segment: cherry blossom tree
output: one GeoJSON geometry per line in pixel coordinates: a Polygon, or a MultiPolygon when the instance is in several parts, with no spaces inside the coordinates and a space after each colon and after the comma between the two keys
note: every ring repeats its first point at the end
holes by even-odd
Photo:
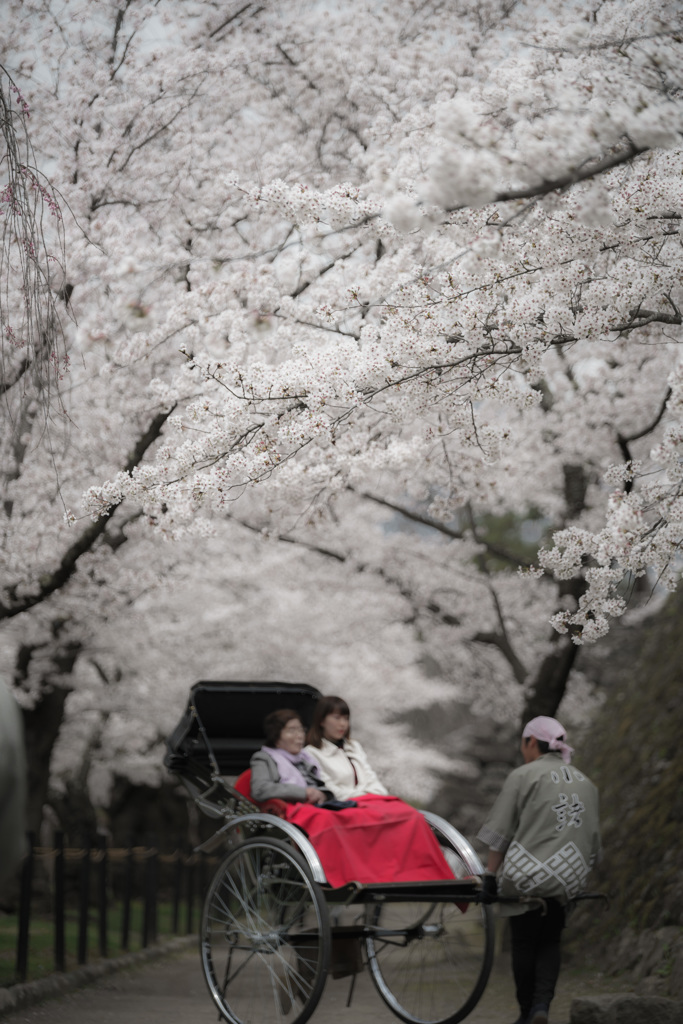
{"type": "Polygon", "coordinates": [[[46,446],[36,426],[24,457],[9,454],[0,612],[7,621],[41,623],[36,643],[91,645],[98,630],[117,635],[106,592],[122,573],[121,595],[146,591],[130,566],[161,576],[171,561],[160,539],[204,551],[226,526],[260,537],[258,577],[281,544],[298,552],[313,580],[373,580],[415,639],[444,678],[455,679],[472,702],[502,715],[556,711],[573,670],[576,704],[584,693],[575,661],[580,644],[601,637],[634,590],[675,584],[680,533],[680,403],[681,47],[676,3],[543,3],[508,0],[335,4],[167,3],[10,2],[4,61],[30,104],[32,145],[63,196],[68,271],[58,290],[71,302],[77,326],[66,329],[72,370],[46,446]],[[79,632],[60,623],[70,602],[78,603],[79,632]]]}
{"type": "MultiPolygon", "coordinates": [[[[300,509],[373,473],[390,472],[401,484],[428,460],[439,518],[450,519],[470,503],[517,511],[557,504],[563,466],[584,465],[586,496],[570,498],[583,521],[559,529],[540,561],[560,579],[580,579],[578,604],[556,614],[553,624],[577,643],[598,638],[625,605],[618,586],[652,566],[665,587],[674,584],[679,530],[677,329],[679,325],[680,46],[674,5],[606,3],[595,8],[565,4],[552,15],[535,4],[453,8],[452,20],[431,6],[363,7],[367,21],[360,45],[349,29],[361,13],[296,5],[265,16],[266,52],[249,50],[246,79],[255,83],[246,112],[251,140],[266,122],[274,137],[268,151],[252,155],[259,184],[233,172],[206,188],[218,229],[193,244],[188,273],[201,279],[152,331],[130,338],[127,356],[160,344],[173,332],[188,361],[173,381],[158,385],[167,401],[182,406],[154,463],[89,491],[87,506],[95,516],[126,494],[145,506],[160,529],[176,535],[225,508],[251,486],[289,495],[300,509]],[[445,72],[437,37],[447,41],[458,72],[445,72]],[[628,420],[619,415],[620,388],[636,381],[628,395],[628,420]],[[652,450],[634,459],[632,446],[652,450]]],[[[205,154],[229,156],[215,132],[205,154]]],[[[248,168],[250,155],[240,146],[239,165],[248,168]]],[[[253,23],[235,35],[246,40],[253,23]]]]}
{"type": "MultiPolygon", "coordinates": [[[[105,380],[106,353],[85,354],[68,322],[68,303],[73,287],[60,254],[72,247],[79,275],[79,254],[87,247],[102,258],[102,250],[87,239],[87,221],[69,208],[68,199],[49,184],[44,171],[58,165],[59,158],[43,134],[54,109],[39,102],[32,122],[30,105],[16,83],[36,62],[36,50],[21,58],[27,47],[26,18],[36,36],[53,13],[46,7],[28,9],[9,11],[4,56],[15,59],[19,69],[3,80],[4,181],[2,194],[3,232],[2,268],[3,296],[2,430],[1,437],[2,520],[0,618],[6,625],[3,663],[23,704],[31,773],[32,825],[36,828],[46,790],[51,750],[61,726],[67,694],[74,684],[76,662],[92,643],[93,634],[113,615],[117,605],[126,606],[160,574],[160,558],[148,569],[138,564],[135,582],[129,569],[119,573],[113,554],[126,542],[139,511],[128,509],[101,522],[70,529],[65,519],[66,501],[74,502],[93,469],[133,467],[156,440],[169,412],[148,408],[141,393],[121,376],[113,383],[105,380]]],[[[58,69],[48,63],[37,68],[39,74],[58,69]]]]}
{"type": "MultiPolygon", "coordinates": [[[[150,333],[131,339],[126,358],[175,336],[188,362],[173,382],[157,386],[181,408],[154,465],[89,491],[87,506],[95,516],[126,494],[149,510],[158,529],[175,536],[200,527],[257,485],[267,506],[286,503],[298,513],[383,473],[395,494],[414,491],[427,502],[426,520],[465,521],[452,532],[478,542],[478,516],[541,509],[555,538],[539,553],[542,566],[555,574],[553,625],[569,639],[548,655],[566,666],[550,702],[556,707],[577,644],[598,638],[625,606],[624,592],[651,566],[663,586],[673,586],[679,540],[677,455],[680,172],[680,48],[675,7],[610,3],[596,7],[493,4],[454,7],[450,16],[428,5],[343,10],[285,5],[253,34],[266,42],[249,65],[248,141],[259,140],[251,156],[243,135],[230,175],[196,174],[212,184],[216,231],[193,243],[187,278],[198,282],[150,333]],[[349,28],[366,16],[361,42],[349,28]],[[453,56],[444,72],[443,49],[453,56]]],[[[512,652],[500,600],[495,642],[520,681],[529,675],[512,652]]],[[[221,110],[230,127],[205,150],[228,164],[235,119],[221,110]]],[[[235,43],[251,37],[256,21],[234,28],[235,43]]]]}

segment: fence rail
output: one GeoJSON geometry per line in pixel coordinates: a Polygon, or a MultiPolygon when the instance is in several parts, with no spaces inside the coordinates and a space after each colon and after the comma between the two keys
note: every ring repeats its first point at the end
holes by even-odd
{"type": "Polygon", "coordinates": [[[218,862],[218,858],[178,849],[164,853],[155,845],[144,846],[131,844],[126,847],[109,847],[105,836],[98,836],[94,842],[87,838],[79,847],[66,847],[63,833],[56,832],[53,847],[36,846],[33,835],[28,836],[28,851],[21,872],[14,981],[25,982],[29,972],[31,925],[36,919],[36,904],[40,902],[42,922],[48,915],[53,927],[53,958],[55,972],[67,970],[67,920],[74,915],[77,923],[75,956],[78,964],[85,964],[92,953],[91,923],[97,923],[97,955],[106,959],[113,944],[126,953],[130,948],[134,930],[133,909],[137,907],[139,945],[144,948],[158,940],[160,898],[166,910],[167,934],[192,934],[195,930],[195,914],[205,891],[209,868],[218,862]]]}

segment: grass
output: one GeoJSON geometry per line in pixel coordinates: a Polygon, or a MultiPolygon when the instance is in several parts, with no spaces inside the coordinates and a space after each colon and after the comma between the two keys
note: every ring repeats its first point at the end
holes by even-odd
{"type": "MultiPolygon", "coordinates": [[[[42,979],[55,971],[54,944],[54,923],[51,916],[34,914],[30,918],[27,981],[42,979]]],[[[141,902],[134,901],[131,906],[131,914],[128,949],[124,950],[121,943],[122,903],[110,905],[107,910],[107,957],[115,957],[127,952],[135,952],[142,948],[143,907],[141,902]]],[[[16,983],[16,952],[18,929],[18,916],[14,914],[0,914],[0,988],[16,983]]],[[[65,924],[65,952],[66,970],[77,968],[78,930],[77,910],[66,911],[65,924]]],[[[171,902],[159,902],[157,910],[157,940],[172,937],[172,918],[173,908],[171,902]]],[[[100,960],[98,919],[96,911],[91,909],[89,913],[87,963],[100,960]]],[[[180,926],[182,933],[185,929],[185,914],[181,914],[180,926]]]]}

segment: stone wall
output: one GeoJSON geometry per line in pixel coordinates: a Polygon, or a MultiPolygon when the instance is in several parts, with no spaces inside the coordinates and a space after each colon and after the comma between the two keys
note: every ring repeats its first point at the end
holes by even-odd
{"type": "Polygon", "coordinates": [[[603,959],[607,973],[628,972],[641,991],[683,998],[683,734],[683,593],[672,597],[662,611],[637,629],[631,629],[623,645],[612,644],[610,653],[612,685],[606,701],[581,744],[581,763],[600,789],[604,857],[592,880],[592,886],[610,895],[610,908],[602,913],[593,905],[580,908],[571,927],[582,948],[603,959]]]}

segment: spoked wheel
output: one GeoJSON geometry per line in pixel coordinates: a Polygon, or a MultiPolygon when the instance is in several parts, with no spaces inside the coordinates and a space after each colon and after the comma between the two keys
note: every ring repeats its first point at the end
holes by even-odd
{"type": "Polygon", "coordinates": [[[393,903],[387,901],[371,912],[372,933],[365,939],[371,976],[382,998],[394,1013],[409,1024],[453,1024],[464,1019],[479,1001],[488,980],[493,956],[493,926],[491,908],[475,904],[457,906],[449,902],[411,902],[393,903]]]}
{"type": "Polygon", "coordinates": [[[213,879],[204,904],[200,942],[203,968],[210,992],[221,1014],[233,1024],[301,1024],[309,1018],[321,996],[328,968],[331,942],[327,907],[323,896],[299,853],[282,841],[265,837],[249,839],[227,855],[213,879]]]}
{"type": "MultiPolygon", "coordinates": [[[[484,992],[493,962],[494,942],[493,914],[490,907],[474,903],[457,905],[449,902],[387,902],[368,911],[371,934],[365,939],[371,976],[381,996],[393,1012],[408,1024],[453,1024],[464,1019],[474,1008],[484,992]]],[[[434,815],[425,815],[440,845],[445,858],[456,878],[463,879],[484,870],[476,854],[464,837],[448,823],[434,815]]]]}

